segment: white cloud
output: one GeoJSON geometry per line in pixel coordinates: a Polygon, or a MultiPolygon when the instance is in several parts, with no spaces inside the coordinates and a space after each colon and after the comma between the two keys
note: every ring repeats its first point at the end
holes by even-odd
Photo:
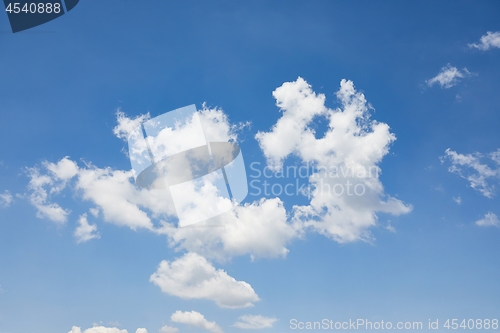
{"type": "Polygon", "coordinates": [[[475,222],[475,223],[477,226],[486,227],[491,226],[500,227],[500,220],[497,215],[491,212],[488,212],[483,218],[475,222]]]}
{"type": "Polygon", "coordinates": [[[386,195],[379,179],[380,169],[378,165],[389,150],[389,146],[395,139],[387,124],[370,120],[369,105],[366,101],[364,95],[356,91],[351,81],[342,80],[337,96],[342,104],[342,109],[331,110],[325,106],[325,95],[315,94],[307,82],[300,77],[294,82],[287,82],[273,92],[277,105],[283,112],[282,116],[269,132],[259,132],[256,136],[271,168],[281,171],[285,158],[291,155],[299,157],[306,164],[315,168],[308,180],[314,187],[310,204],[305,206],[295,206],[293,213],[294,226],[300,225],[317,231],[341,243],[359,240],[371,241],[372,237],[368,229],[377,224],[376,212],[384,212],[396,215],[411,212],[411,206],[405,205],[402,201],[386,195]],[[317,117],[326,118],[329,122],[328,130],[322,138],[316,138],[312,122],[317,117]],[[356,189],[363,195],[352,195],[356,189]]]}
{"type": "Polygon", "coordinates": [[[392,233],[396,233],[396,230],[394,226],[393,226],[391,221],[389,220],[387,223],[387,224],[384,228],[390,232],[392,233]]]}
{"type": "Polygon", "coordinates": [[[462,200],[460,196],[458,197],[454,197],[452,198],[454,202],[456,202],[459,206],[462,202],[462,200]]]}
{"type": "Polygon", "coordinates": [[[156,272],[150,277],[150,281],[157,285],[165,293],[185,299],[204,299],[213,301],[219,306],[225,308],[240,308],[253,306],[253,303],[259,301],[259,297],[248,283],[243,281],[239,281],[228,275],[223,269],[215,269],[205,258],[193,253],[187,253],[183,257],[179,258],[172,262],[164,261],[161,262],[156,272]]]}
{"type": "Polygon", "coordinates": [[[40,170],[36,168],[28,168],[28,174],[30,178],[28,189],[31,192],[28,197],[30,202],[37,210],[37,218],[47,218],[58,224],[65,224],[70,211],[62,208],[59,204],[49,202],[50,196],[61,192],[65,187],[73,171],[73,162],[68,159],[68,157],[64,157],[57,164],[45,162],[43,163],[43,167],[49,172],[45,174],[40,174],[40,170]]]}
{"type": "Polygon", "coordinates": [[[149,119],[150,117],[149,113],[144,115],[140,115],[133,119],[126,116],[124,112],[119,110],[116,112],[117,124],[112,131],[117,137],[126,141],[131,133],[141,124],[145,121],[149,119]]]}
{"type": "Polygon", "coordinates": [[[258,329],[271,328],[277,320],[276,318],[265,317],[260,315],[245,315],[239,317],[237,322],[232,326],[242,329],[258,329]]]}
{"type": "Polygon", "coordinates": [[[76,326],[73,326],[71,331],[67,332],[70,333],[128,333],[127,330],[121,330],[115,327],[112,327],[96,326],[89,328],[82,332],[81,328],[76,326]]]}
{"type": "Polygon", "coordinates": [[[441,68],[441,71],[434,77],[426,81],[429,87],[433,86],[437,82],[441,87],[446,89],[450,88],[458,83],[460,79],[472,74],[465,68],[461,71],[454,67],[449,64],[446,66],[441,68]]]}
{"type": "Polygon", "coordinates": [[[201,313],[194,311],[187,312],[177,311],[171,315],[171,319],[173,322],[186,324],[207,330],[213,333],[223,333],[222,328],[215,323],[217,322],[209,322],[201,313]]]}
{"type": "MultiPolygon", "coordinates": [[[[238,207],[210,221],[218,224],[221,228],[204,228],[203,223],[197,225],[198,228],[175,228],[176,212],[171,195],[168,191],[141,189],[134,185],[133,172],[109,168],[100,168],[88,163],[78,169],[77,164],[66,157],[55,164],[44,162],[41,172],[35,168],[31,169],[32,182],[40,185],[31,186],[32,202],[38,209],[40,217],[44,209],[53,208],[55,219],[65,221],[69,211],[63,209],[58,205],[47,202],[49,194],[55,195],[69,183],[76,193],[76,197],[95,204],[90,211],[93,216],[102,216],[104,221],[121,226],[126,226],[134,230],[144,228],[160,234],[168,235],[170,245],[178,250],[187,250],[211,258],[216,258],[222,261],[231,256],[248,254],[254,257],[284,257],[288,251],[287,245],[297,234],[297,228],[287,223],[286,211],[280,199],[265,199],[238,207]]],[[[236,133],[243,125],[232,125],[221,110],[205,109],[198,112],[211,141],[237,141],[236,133]]],[[[145,119],[146,116],[132,120],[120,113],[117,120],[119,124],[115,130],[118,136],[125,136],[138,119],[145,119]]],[[[206,203],[208,197],[205,192],[195,193],[191,192],[182,194],[191,202],[206,203]],[[201,194],[206,194],[200,199],[201,194]]]]}
{"type": "Polygon", "coordinates": [[[44,163],[45,167],[59,180],[66,181],[72,178],[77,174],[79,169],[77,165],[74,161],[70,160],[68,156],[67,156],[62,159],[56,164],[52,163],[44,163]]]}
{"type": "Polygon", "coordinates": [[[484,35],[480,38],[480,42],[479,44],[475,43],[469,44],[470,49],[471,48],[476,48],[482,50],[488,50],[491,48],[500,48],[500,31],[498,32],[494,32],[488,31],[486,35],[484,35]]]}
{"type": "Polygon", "coordinates": [[[491,198],[495,195],[495,186],[488,181],[500,181],[500,164],[499,159],[500,149],[495,152],[491,153],[486,156],[480,153],[468,154],[466,155],[455,152],[448,148],[445,152],[445,156],[440,158],[443,163],[447,158],[451,162],[451,166],[448,169],[449,172],[456,174],[469,181],[470,186],[486,197],[491,198]],[[481,159],[486,159],[488,158],[494,162],[489,165],[481,162],[481,159]]]}
{"type": "Polygon", "coordinates": [[[9,191],[5,189],[4,193],[0,193],[0,206],[7,207],[12,203],[13,199],[13,198],[9,191]]]}
{"type": "Polygon", "coordinates": [[[135,333],[148,333],[146,329],[144,328],[138,328],[135,333]]]}
{"type": "MultiPolygon", "coordinates": [[[[288,215],[280,198],[265,198],[242,205],[234,205],[230,211],[192,227],[176,228],[176,210],[169,191],[141,189],[134,185],[134,171],[100,168],[89,163],[81,167],[66,157],[55,164],[44,162],[42,171],[35,168],[30,169],[30,201],[37,208],[39,217],[47,217],[64,224],[69,212],[50,200],[70,183],[76,198],[91,202],[95,206],[89,211],[96,217],[102,217],[104,221],[136,230],[142,228],[167,236],[170,246],[179,251],[193,252],[208,258],[223,261],[233,256],[250,255],[252,259],[259,257],[285,257],[288,252],[287,246],[294,238],[299,237],[307,230],[317,231],[342,243],[358,240],[371,241],[369,229],[377,224],[377,212],[384,212],[396,215],[409,212],[411,207],[396,199],[385,194],[379,175],[380,169],[378,165],[389,150],[389,146],[395,139],[387,124],[377,122],[370,119],[369,106],[363,94],[356,92],[351,81],[342,80],[337,96],[343,107],[335,110],[325,107],[325,96],[315,94],[305,80],[300,77],[297,81],[285,83],[273,92],[279,106],[284,113],[269,133],[259,132],[256,137],[271,168],[278,171],[287,157],[295,154],[305,163],[318,169],[308,179],[315,190],[308,205],[294,207],[292,213],[288,215]],[[366,192],[362,196],[338,195],[321,191],[324,185],[335,187],[343,182],[351,182],[350,186],[359,188],[366,192]],[[329,128],[323,138],[316,138],[312,124],[317,116],[329,120],[329,128]],[[356,176],[344,175],[333,177],[317,168],[350,169],[356,176]],[[369,172],[364,175],[358,173],[362,171],[369,172]]],[[[246,124],[232,125],[222,110],[204,107],[198,114],[208,141],[237,141],[237,131],[246,124]]],[[[113,131],[119,138],[126,139],[142,121],[149,119],[149,114],[132,119],[117,111],[117,124],[113,131]]],[[[189,203],[196,202],[197,196],[186,192],[189,203]]],[[[157,148],[167,146],[163,143],[157,142],[157,148]]]]}
{"type": "Polygon", "coordinates": [[[178,328],[166,325],[162,327],[161,327],[159,331],[159,333],[175,333],[179,332],[179,330],[178,328]]]}
{"type": "Polygon", "coordinates": [[[82,214],[84,215],[81,215],[78,221],[78,226],[75,231],[74,235],[76,239],[77,243],[84,243],[90,240],[100,238],[100,236],[97,232],[97,226],[94,224],[89,224],[86,214],[82,214]]]}
{"type": "Polygon", "coordinates": [[[157,231],[168,235],[171,246],[197,253],[210,258],[214,258],[222,261],[228,257],[250,254],[252,258],[261,257],[284,257],[288,252],[286,245],[299,233],[299,226],[288,223],[286,211],[281,200],[277,198],[262,200],[242,205],[236,206],[230,211],[207,222],[197,224],[195,227],[173,228],[166,225],[157,231]]]}
{"type": "Polygon", "coordinates": [[[99,215],[99,211],[100,212],[98,208],[90,208],[89,211],[96,219],[99,215]]]}
{"type": "Polygon", "coordinates": [[[127,226],[134,230],[140,228],[153,229],[153,224],[150,218],[146,212],[140,208],[140,204],[152,209],[156,212],[165,210],[168,205],[168,201],[165,201],[163,206],[158,202],[159,190],[156,194],[151,191],[143,190],[137,188],[131,182],[133,175],[132,171],[114,170],[110,168],[99,168],[92,165],[87,168],[81,169],[78,175],[76,189],[81,191],[83,199],[93,202],[102,212],[105,221],[123,226],[127,226]]]}

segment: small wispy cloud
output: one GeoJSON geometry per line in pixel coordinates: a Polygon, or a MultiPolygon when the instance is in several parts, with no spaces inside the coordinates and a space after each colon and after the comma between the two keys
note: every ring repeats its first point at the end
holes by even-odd
{"type": "Polygon", "coordinates": [[[75,231],[74,235],[76,239],[77,243],[84,243],[90,241],[90,240],[100,238],[99,232],[98,234],[97,231],[97,226],[94,224],[89,224],[86,214],[82,214],[84,215],[81,215],[78,222],[78,226],[75,231]]]}
{"type": "Polygon", "coordinates": [[[488,212],[483,218],[475,222],[476,225],[482,227],[494,226],[495,227],[500,227],[500,220],[497,215],[491,212],[488,212]]]}
{"type": "Polygon", "coordinates": [[[13,197],[8,190],[5,190],[3,194],[2,192],[0,195],[0,206],[6,207],[10,206],[13,200],[13,197]]]}
{"type": "Polygon", "coordinates": [[[269,328],[273,327],[273,324],[278,320],[275,318],[266,317],[259,315],[245,315],[239,317],[237,322],[232,326],[242,329],[260,329],[269,328]]]}
{"type": "Polygon", "coordinates": [[[166,325],[162,327],[161,327],[159,331],[159,333],[175,333],[179,332],[179,330],[178,328],[166,325]]]}
{"type": "Polygon", "coordinates": [[[495,193],[495,187],[491,182],[500,182],[500,149],[487,155],[486,156],[478,152],[471,154],[460,154],[448,148],[445,152],[445,156],[441,157],[441,162],[443,163],[447,160],[451,161],[451,165],[448,169],[449,172],[456,174],[462,178],[467,180],[472,188],[478,191],[487,198],[492,198],[495,193]],[[488,159],[493,162],[486,163],[488,159]]]}
{"type": "Polygon", "coordinates": [[[486,51],[492,48],[500,48],[500,31],[496,32],[494,32],[488,31],[487,34],[482,36],[479,43],[475,43],[469,44],[467,45],[471,48],[474,48],[486,51]]]}
{"type": "Polygon", "coordinates": [[[456,197],[453,197],[453,201],[459,205],[462,203],[462,200],[460,196],[456,197]]]}
{"type": "Polygon", "coordinates": [[[447,89],[457,84],[461,79],[473,74],[465,68],[461,71],[455,67],[448,64],[446,66],[442,67],[440,72],[434,77],[426,81],[427,85],[430,87],[437,83],[443,88],[447,89]]]}

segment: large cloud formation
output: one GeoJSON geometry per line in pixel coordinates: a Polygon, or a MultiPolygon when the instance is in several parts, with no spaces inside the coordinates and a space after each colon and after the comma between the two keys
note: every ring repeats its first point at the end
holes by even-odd
{"type": "Polygon", "coordinates": [[[281,117],[269,132],[259,132],[256,137],[267,159],[269,167],[280,171],[286,158],[292,155],[297,156],[302,162],[313,166],[315,170],[308,179],[314,188],[309,206],[294,206],[293,219],[295,223],[302,223],[305,228],[309,227],[341,243],[362,240],[368,241],[372,239],[369,228],[377,224],[377,211],[397,215],[407,213],[411,210],[411,206],[405,205],[402,201],[386,195],[379,179],[380,168],[377,166],[389,151],[389,146],[395,139],[395,135],[391,133],[388,125],[370,119],[369,106],[363,94],[356,91],[351,81],[342,80],[336,96],[343,107],[334,110],[325,107],[325,95],[314,93],[310,85],[300,77],[296,81],[285,83],[273,92],[277,105],[283,113],[281,117]],[[317,117],[326,118],[329,122],[327,132],[318,139],[312,124],[317,117]]]}
{"type": "MultiPolygon", "coordinates": [[[[187,299],[204,299],[213,301],[221,307],[235,308],[252,306],[259,298],[249,283],[235,279],[222,270],[214,267],[209,260],[226,261],[235,256],[249,255],[252,259],[266,257],[271,258],[287,256],[289,242],[309,231],[318,232],[340,243],[373,240],[370,228],[377,226],[377,213],[402,214],[411,211],[411,206],[385,193],[379,175],[381,171],[379,165],[395,138],[388,125],[370,119],[370,107],[363,94],[356,91],[351,81],[342,80],[336,96],[342,107],[332,109],[325,107],[325,95],[314,93],[307,82],[300,77],[295,81],[285,83],[272,93],[282,114],[270,131],[257,133],[256,138],[271,170],[280,171],[287,159],[294,155],[313,170],[307,180],[313,188],[308,205],[295,205],[288,213],[281,198],[262,198],[243,204],[230,203],[234,208],[223,214],[195,225],[179,228],[174,204],[169,191],[152,190],[135,186],[133,170],[119,170],[108,167],[101,168],[88,162],[81,165],[67,156],[55,163],[43,162],[41,166],[27,169],[30,180],[26,196],[37,211],[37,217],[47,219],[61,225],[66,223],[72,211],[55,202],[55,197],[68,188],[73,191],[74,197],[92,205],[88,212],[96,219],[135,230],[144,229],[167,237],[170,246],[176,251],[187,253],[172,262],[162,261],[150,280],[168,294],[187,299]],[[314,128],[314,121],[320,117],[328,121],[327,131],[320,138],[314,128]]],[[[204,106],[197,113],[210,138],[216,141],[237,142],[239,129],[247,124],[231,124],[226,114],[220,109],[210,109],[204,106]]],[[[106,236],[97,232],[97,224],[89,223],[86,212],[81,212],[74,235],[77,242],[82,243],[106,236]]],[[[118,111],[114,134],[125,141],[139,124],[148,119],[149,115],[130,118],[118,111]]],[[[265,318],[244,317],[237,326],[265,326],[273,324],[265,318]]],[[[191,203],[197,204],[190,193],[183,193],[191,203]]],[[[158,143],[156,149],[167,149],[167,145],[158,143]]],[[[170,140],[178,134],[167,130],[170,140]]],[[[178,130],[187,135],[189,126],[178,130]]]]}

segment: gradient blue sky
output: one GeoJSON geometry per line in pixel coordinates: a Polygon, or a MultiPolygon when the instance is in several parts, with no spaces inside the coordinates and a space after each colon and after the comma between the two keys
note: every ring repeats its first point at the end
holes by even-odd
{"type": "MultiPolygon", "coordinates": [[[[75,325],[83,330],[97,323],[134,332],[139,326],[156,333],[163,325],[178,326],[181,332],[199,332],[195,328],[169,321],[174,311],[197,311],[229,332],[244,331],[231,326],[241,315],[252,314],[278,318],[270,332],[289,332],[289,319],[312,321],[327,318],[340,321],[357,318],[422,321],[451,318],[500,318],[500,228],[475,225],[489,212],[500,216],[499,195],[488,198],[469,186],[469,181],[449,172],[450,160],[439,161],[448,148],[460,154],[488,154],[500,148],[500,48],[482,50],[468,46],[490,31],[500,31],[499,1],[381,1],[196,1],[82,1],[70,13],[44,25],[12,35],[6,14],[0,16],[0,193],[10,192],[13,201],[0,207],[0,333],[66,333],[75,325]],[[258,131],[269,131],[281,115],[271,94],[278,86],[303,76],[315,92],[325,94],[329,108],[339,106],[334,95],[342,78],[351,80],[373,106],[372,119],[388,124],[397,138],[380,165],[385,192],[413,206],[412,212],[398,217],[380,214],[378,227],[370,229],[376,239],[372,245],[362,241],[340,244],[314,232],[292,242],[286,258],[250,260],[248,255],[213,265],[252,286],[261,299],[253,308],[223,309],[206,300],[183,300],[163,293],[148,280],[161,260],[173,260],[181,255],[170,249],[165,238],[145,231],[134,231],[95,219],[101,238],[77,245],[73,235],[78,216],[91,207],[69,189],[57,201],[72,211],[64,227],[38,217],[27,199],[28,169],[45,161],[56,162],[66,156],[82,165],[84,160],[100,167],[129,170],[131,165],[123,150],[128,146],[113,135],[117,108],[132,117],[149,112],[153,116],[190,104],[222,108],[232,123],[251,122],[239,135],[247,168],[253,162],[266,163],[255,136],[258,131]],[[427,82],[449,64],[466,74],[452,87],[430,86],[427,82]],[[385,229],[389,219],[396,232],[385,229]]],[[[287,209],[304,198],[282,198],[287,209]]],[[[489,181],[492,186],[499,186],[500,170],[489,181]]]]}

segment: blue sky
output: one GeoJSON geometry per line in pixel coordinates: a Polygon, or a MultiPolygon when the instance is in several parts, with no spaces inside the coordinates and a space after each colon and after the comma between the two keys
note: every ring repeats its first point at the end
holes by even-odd
{"type": "MultiPolygon", "coordinates": [[[[499,3],[495,1],[346,2],[332,1],[174,2],[82,1],[71,12],[51,22],[13,35],[6,15],[0,15],[0,241],[0,333],[67,332],[74,326],[87,333],[116,333],[111,329],[154,333],[167,326],[162,333],[177,332],[244,332],[235,323],[250,317],[267,332],[290,332],[290,319],[301,321],[365,319],[376,321],[420,321],[475,318],[500,318],[499,256],[500,116],[500,46],[499,3]],[[311,161],[348,163],[326,154],[308,157],[307,130],[328,131],[328,118],[346,107],[336,95],[343,79],[350,80],[371,106],[370,119],[389,126],[395,140],[387,132],[356,147],[357,136],[340,136],[345,142],[333,150],[368,165],[380,166],[381,191],[372,191],[368,201],[340,202],[342,214],[327,222],[318,210],[315,219],[298,218],[293,205],[335,211],[335,204],[314,207],[306,196],[249,195],[241,205],[263,213],[237,226],[256,222],[276,226],[276,240],[263,229],[262,240],[242,249],[245,239],[219,254],[171,243],[170,236],[148,228],[133,229],[118,216],[111,218],[85,187],[77,187],[82,172],[108,169],[114,176],[131,170],[127,142],[115,136],[118,109],[130,120],[148,113],[153,117],[190,104],[225,115],[225,123],[235,126],[250,181],[252,177],[251,163],[257,162],[262,167],[284,155],[284,167],[311,161]],[[238,282],[252,306],[220,306],[222,295],[186,290],[182,280],[159,283],[150,280],[162,261],[190,265],[190,256],[213,276],[217,286],[231,289],[238,282]],[[296,124],[314,108],[306,101],[293,112],[294,106],[279,108],[274,93],[281,86],[285,105],[287,98],[302,98],[297,89],[302,79],[310,94],[325,94],[325,108],[312,115],[304,128],[289,137],[273,127],[286,115],[296,124]],[[29,185],[36,173],[53,177],[44,187],[47,193],[64,182],[64,189],[51,195],[42,205],[57,204],[68,212],[59,219],[41,214],[31,198],[39,192],[29,185]],[[79,242],[74,234],[83,213],[100,237],[79,242]],[[66,157],[80,170],[65,180],[47,170],[66,157]],[[396,199],[391,212],[380,212],[381,202],[396,199]],[[380,157],[366,162],[363,148],[380,157]],[[339,227],[346,235],[324,230],[324,226],[339,227]],[[270,218],[263,201],[278,218],[270,218]],[[295,140],[295,146],[287,150],[284,145],[295,140]],[[356,216],[359,211],[377,219],[356,216]],[[274,245],[288,249],[285,256],[274,245]]],[[[284,185],[296,179],[271,178],[272,183],[284,185]]],[[[186,240],[204,242],[204,235],[189,235],[186,240]]],[[[150,217],[155,225],[162,219],[150,217]]]]}

